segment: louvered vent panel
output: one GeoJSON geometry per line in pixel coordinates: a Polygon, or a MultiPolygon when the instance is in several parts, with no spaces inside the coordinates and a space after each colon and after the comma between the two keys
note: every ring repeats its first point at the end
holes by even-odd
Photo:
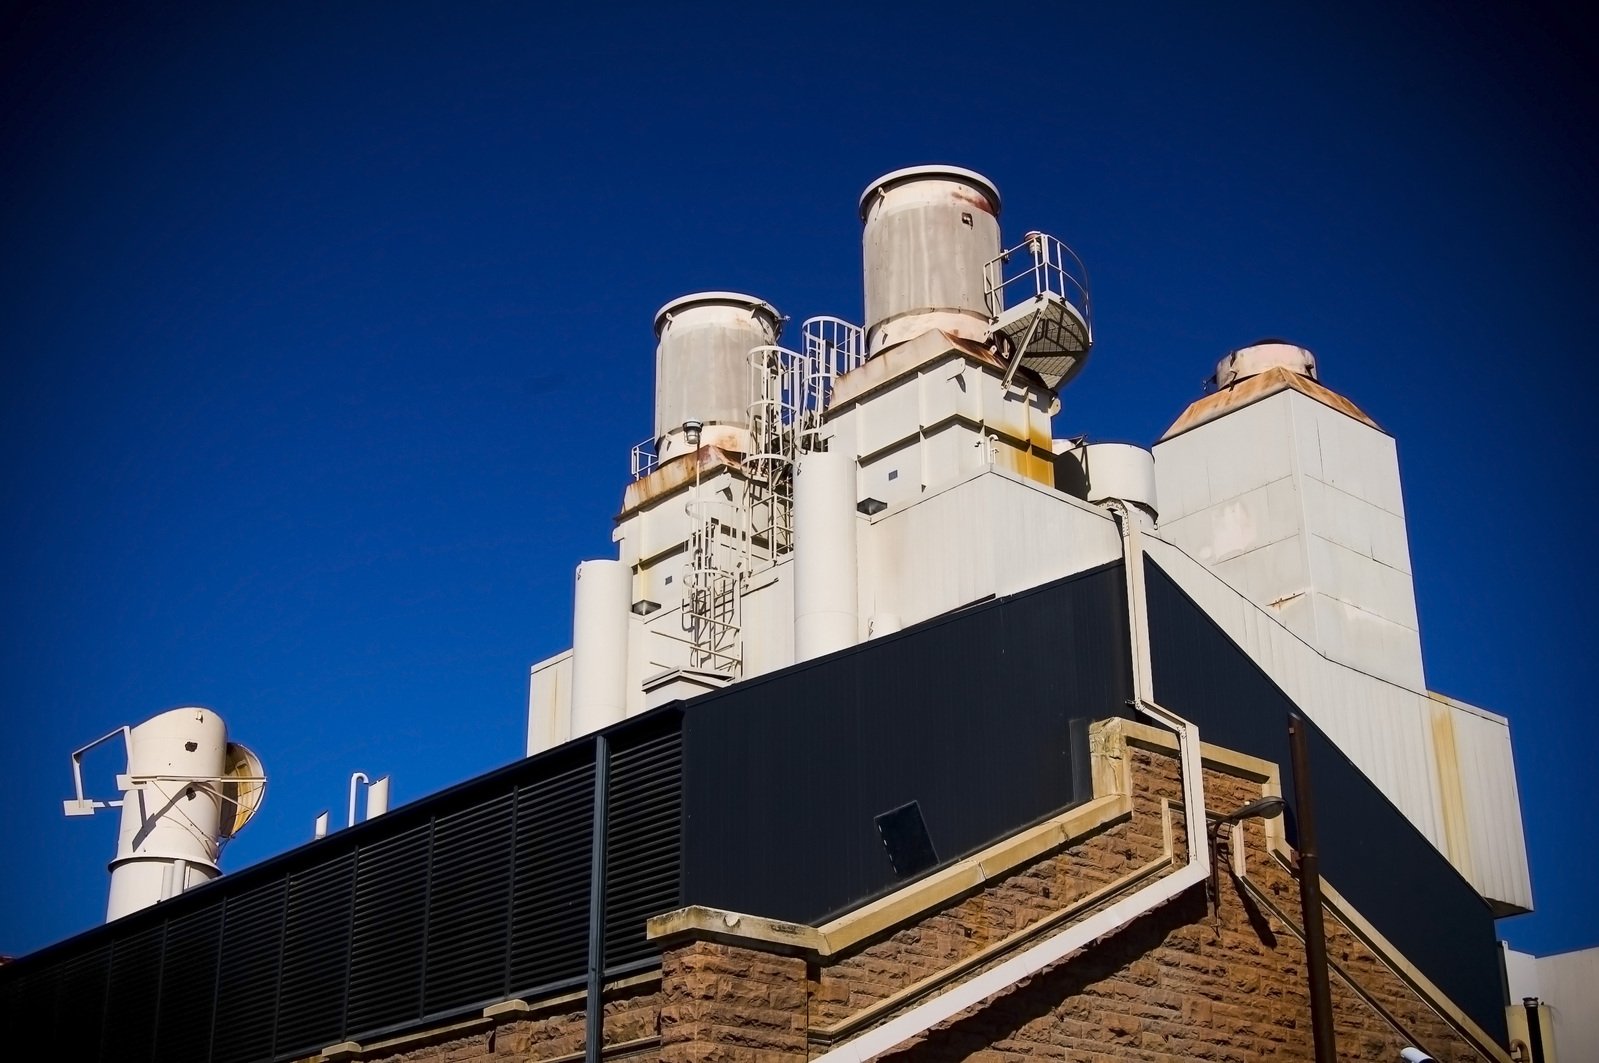
{"type": "Polygon", "coordinates": [[[431,1015],[506,997],[506,959],[509,937],[514,792],[508,791],[481,804],[437,819],[435,826],[430,893],[424,1010],[431,1015]]]}
{"type": "MultiPolygon", "coordinates": [[[[100,1046],[99,1059],[105,1063],[150,1063],[154,1058],[154,1043],[161,974],[164,925],[160,924],[115,943],[111,961],[104,1026],[107,1033],[100,1046]]],[[[81,1058],[90,1058],[86,1051],[81,1058]]]]}
{"type": "Polygon", "coordinates": [[[430,822],[360,850],[356,875],[354,929],[349,976],[346,1036],[357,1041],[365,1034],[420,1018],[428,863],[431,827],[430,822]]]}
{"type": "Polygon", "coordinates": [[[21,975],[9,974],[4,991],[11,1020],[8,1045],[28,1044],[36,1029],[40,1016],[53,1016],[62,980],[62,966],[57,964],[36,967],[21,975]]]}
{"type": "Polygon", "coordinates": [[[63,966],[60,992],[57,998],[54,1020],[45,1028],[73,1032],[73,1055],[81,1051],[83,1058],[97,1058],[100,1052],[103,1034],[102,1026],[112,945],[108,943],[68,960],[63,966]]]}
{"type": "Polygon", "coordinates": [[[157,1026],[157,1057],[164,1063],[207,1063],[209,1056],[222,928],[222,903],[218,901],[205,908],[171,920],[168,924],[165,945],[157,1026]]]}
{"type": "Polygon", "coordinates": [[[509,994],[515,994],[539,987],[583,978],[586,970],[588,905],[594,778],[592,761],[568,767],[539,782],[521,787],[517,792],[509,994]]]}
{"type": "Polygon", "coordinates": [[[675,728],[614,751],[610,764],[606,858],[605,919],[605,967],[609,969],[657,954],[644,935],[647,918],[680,907],[680,857],[682,802],[681,732],[675,728]]]}
{"type": "Polygon", "coordinates": [[[325,864],[290,877],[274,1055],[302,1057],[341,1040],[346,970],[349,954],[356,861],[352,850],[325,864]]]}
{"type": "Polygon", "coordinates": [[[271,1058],[277,996],[278,968],[282,948],[287,881],[279,878],[228,898],[224,912],[221,963],[218,979],[217,1012],[212,1047],[212,1063],[243,1063],[271,1058]]]}

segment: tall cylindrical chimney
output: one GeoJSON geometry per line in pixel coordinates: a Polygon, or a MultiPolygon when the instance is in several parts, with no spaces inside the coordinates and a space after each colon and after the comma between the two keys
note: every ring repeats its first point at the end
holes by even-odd
{"type": "Polygon", "coordinates": [[[658,459],[663,462],[696,449],[682,426],[691,422],[701,425],[701,442],[747,453],[749,405],[755,400],[749,356],[752,347],[774,345],[781,331],[782,316],[772,305],[752,296],[729,292],[701,292],[674,299],[659,310],[653,323],[657,339],[655,435],[658,459]]]}
{"type": "Polygon", "coordinates": [[[578,564],[576,576],[572,662],[571,711],[571,738],[576,738],[602,729],[625,718],[628,674],[628,639],[633,570],[627,563],[614,560],[592,560],[578,564]]]}
{"type": "Polygon", "coordinates": [[[954,166],[932,165],[897,170],[874,181],[860,197],[860,215],[864,225],[863,244],[867,357],[935,328],[966,339],[983,343],[989,334],[989,311],[984,298],[984,266],[1002,251],[999,222],[1000,196],[993,183],[978,173],[954,166]]]}

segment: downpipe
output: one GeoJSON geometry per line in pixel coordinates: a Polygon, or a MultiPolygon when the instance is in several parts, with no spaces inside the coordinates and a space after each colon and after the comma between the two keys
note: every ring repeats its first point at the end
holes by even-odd
{"type": "Polygon", "coordinates": [[[1143,553],[1135,518],[1120,501],[1107,502],[1121,528],[1127,581],[1135,696],[1130,705],[1139,713],[1177,735],[1182,776],[1187,860],[1181,868],[969,980],[822,1055],[813,1063],[860,1063],[884,1053],[1058,963],[1071,954],[1127,926],[1131,922],[1209,880],[1211,860],[1207,839],[1200,739],[1197,726],[1153,702],[1151,697],[1150,656],[1147,635],[1147,612],[1142,575],[1143,553]]]}

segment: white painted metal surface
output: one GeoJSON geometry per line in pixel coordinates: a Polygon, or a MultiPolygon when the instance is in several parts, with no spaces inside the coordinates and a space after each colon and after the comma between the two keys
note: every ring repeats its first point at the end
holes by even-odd
{"type": "Polygon", "coordinates": [[[984,266],[1002,251],[999,225],[1000,197],[992,181],[973,171],[951,166],[921,166],[894,171],[869,184],[860,201],[860,215],[864,224],[863,245],[867,350],[869,356],[934,328],[977,342],[987,339],[989,315],[984,299],[984,266]]]}
{"type": "Polygon", "coordinates": [[[1312,352],[1305,348],[1281,341],[1267,340],[1231,352],[1220,360],[1213,375],[1212,381],[1215,387],[1224,388],[1272,368],[1281,367],[1313,380],[1317,379],[1316,359],[1312,352]]]}
{"type": "Polygon", "coordinates": [[[530,669],[526,755],[531,756],[564,743],[571,738],[571,701],[572,651],[567,649],[533,665],[530,669]]]}
{"type": "Polygon", "coordinates": [[[628,639],[632,584],[631,567],[616,560],[594,560],[581,563],[577,569],[574,612],[572,666],[571,721],[570,739],[591,733],[623,719],[627,707],[628,639]]]}
{"type": "Polygon", "coordinates": [[[1532,893],[1508,726],[1502,717],[1374,676],[1324,655],[1293,631],[1276,612],[1262,607],[1220,575],[1168,541],[1166,525],[1158,532],[1144,537],[1144,550],[1327,734],[1479,891],[1504,911],[1531,909],[1532,893]],[[1441,708],[1449,711],[1450,727],[1439,727],[1434,716],[1441,708]],[[1452,764],[1464,785],[1448,786],[1452,764]],[[1451,845],[1451,834],[1465,837],[1465,844],[1451,845]]]}
{"type": "Polygon", "coordinates": [[[729,292],[703,292],[684,296],[666,304],[657,313],[654,326],[658,342],[656,362],[656,456],[663,463],[691,449],[682,428],[686,421],[699,421],[705,426],[722,426],[734,435],[724,432],[717,438],[736,449],[743,432],[752,400],[748,356],[753,347],[774,344],[781,331],[781,314],[769,304],[753,296],[729,292]]]}
{"type": "Polygon", "coordinates": [[[128,731],[128,767],[116,855],[112,863],[107,918],[108,922],[218,876],[223,801],[217,784],[226,769],[227,731],[221,717],[207,708],[183,707],[163,713],[128,731]]]}
{"type": "Polygon", "coordinates": [[[853,645],[858,641],[859,613],[858,602],[856,465],[852,454],[837,451],[808,453],[800,459],[795,476],[794,640],[796,661],[805,661],[853,645]]]}
{"type": "Polygon", "coordinates": [[[1294,632],[1329,657],[1423,693],[1425,684],[1396,447],[1391,436],[1298,392],[1283,391],[1236,409],[1157,445],[1154,449],[1163,534],[1285,622],[1294,632]]]}
{"type": "Polygon", "coordinates": [[[1087,502],[1097,504],[1113,498],[1141,508],[1153,520],[1158,513],[1155,461],[1152,452],[1136,445],[1117,443],[1096,443],[1062,455],[1063,459],[1070,460],[1070,455],[1081,455],[1087,502]]]}
{"type": "Polygon", "coordinates": [[[1594,1005],[1599,985],[1599,946],[1540,957],[1506,948],[1505,956],[1512,1038],[1525,1036],[1524,998],[1535,997],[1543,1002],[1545,1015],[1544,1046],[1547,1063],[1599,1063],[1599,1011],[1594,1005]]]}

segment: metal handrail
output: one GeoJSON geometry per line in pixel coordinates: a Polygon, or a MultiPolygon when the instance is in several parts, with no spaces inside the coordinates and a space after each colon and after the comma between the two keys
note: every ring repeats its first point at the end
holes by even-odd
{"type": "Polygon", "coordinates": [[[1006,305],[1049,294],[1055,295],[1077,310],[1086,324],[1092,323],[1088,273],[1081,259],[1062,240],[1035,230],[1026,234],[1022,243],[1004,251],[984,265],[985,303],[991,320],[996,320],[1006,305]],[[1018,252],[1024,252],[1027,265],[1012,272],[1006,269],[1018,252]],[[1008,301],[1006,295],[1017,297],[1008,301]]]}
{"type": "Polygon", "coordinates": [[[656,439],[652,436],[633,446],[631,450],[631,475],[635,480],[647,475],[657,467],[659,462],[656,439]]]}

